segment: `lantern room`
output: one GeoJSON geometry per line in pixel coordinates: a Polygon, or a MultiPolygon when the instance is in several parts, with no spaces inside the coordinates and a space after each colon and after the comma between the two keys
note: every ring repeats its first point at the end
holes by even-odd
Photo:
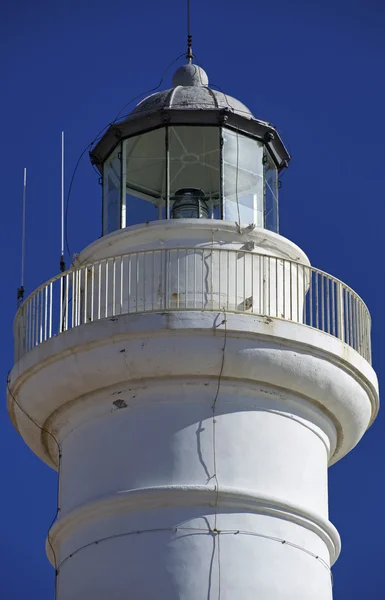
{"type": "Polygon", "coordinates": [[[245,105],[228,95],[208,87],[208,77],[204,70],[196,65],[189,63],[176,70],[171,89],[153,94],[141,101],[127,118],[111,126],[91,152],[91,160],[102,174],[103,200],[103,235],[131,225],[161,219],[219,219],[238,223],[240,227],[253,226],[279,232],[278,197],[278,174],[288,165],[290,157],[276,130],[270,123],[256,119],[245,105]]]}

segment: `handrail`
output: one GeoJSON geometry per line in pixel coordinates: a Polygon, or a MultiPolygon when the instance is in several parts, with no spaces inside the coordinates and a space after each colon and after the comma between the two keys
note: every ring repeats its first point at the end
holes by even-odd
{"type": "Polygon", "coordinates": [[[154,312],[169,310],[220,310],[261,315],[293,321],[315,328],[338,338],[359,352],[366,360],[371,361],[370,329],[371,325],[369,312],[364,302],[349,286],[321,270],[290,260],[249,251],[218,248],[174,248],[137,251],[88,263],[68,270],[55,276],[35,290],[20,307],[15,316],[15,359],[19,360],[28,351],[52,337],[75,327],[104,318],[124,314],[154,312]]]}

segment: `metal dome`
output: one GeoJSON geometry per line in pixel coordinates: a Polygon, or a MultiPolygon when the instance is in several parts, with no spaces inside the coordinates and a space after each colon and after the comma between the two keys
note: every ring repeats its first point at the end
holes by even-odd
{"type": "Polygon", "coordinates": [[[221,92],[208,87],[209,80],[205,71],[199,66],[192,64],[187,64],[179,68],[173,76],[173,88],[155,93],[147,97],[140,102],[131,113],[131,115],[137,115],[144,112],[149,113],[156,111],[168,109],[198,110],[207,109],[224,109],[247,118],[254,119],[254,117],[250,110],[241,102],[236,99],[221,92]]]}
{"type": "Polygon", "coordinates": [[[205,86],[193,85],[189,86],[177,86],[168,90],[156,93],[149,96],[140,102],[131,113],[131,115],[137,115],[144,112],[148,113],[165,109],[186,109],[190,110],[213,109],[225,109],[249,119],[255,119],[250,110],[242,103],[236,99],[223,93],[205,86]]]}

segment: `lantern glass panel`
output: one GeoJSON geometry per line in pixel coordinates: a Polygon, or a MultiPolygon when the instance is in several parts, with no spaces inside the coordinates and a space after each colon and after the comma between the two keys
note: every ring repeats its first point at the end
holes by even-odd
{"type": "Polygon", "coordinates": [[[157,220],[165,203],[166,181],[166,132],[165,127],[126,139],[123,143],[123,178],[125,185],[122,207],[123,219],[123,227],[140,223],[157,220]]]}
{"type": "Polygon", "coordinates": [[[223,166],[224,188],[224,219],[237,222],[243,226],[254,224],[259,227],[264,227],[263,163],[263,143],[236,132],[223,128],[223,166]]]}
{"type": "MultiPolygon", "coordinates": [[[[220,128],[208,126],[176,126],[169,128],[170,182],[170,199],[171,217],[178,212],[172,210],[175,202],[180,203],[180,198],[183,193],[191,198],[199,198],[200,208],[197,212],[202,219],[207,215],[210,219],[220,215],[220,128]]],[[[192,210],[190,214],[195,214],[192,210]]]]}

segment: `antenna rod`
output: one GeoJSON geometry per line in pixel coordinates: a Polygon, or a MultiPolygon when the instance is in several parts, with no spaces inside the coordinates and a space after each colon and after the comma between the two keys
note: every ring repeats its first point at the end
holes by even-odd
{"type": "Polygon", "coordinates": [[[17,291],[17,297],[18,306],[19,308],[24,299],[24,295],[25,287],[24,289],[25,269],[25,235],[26,213],[26,186],[27,170],[25,166],[24,170],[23,185],[23,192],[22,215],[22,241],[21,274],[21,284],[17,291]]]}
{"type": "Polygon", "coordinates": [[[61,138],[61,247],[60,268],[61,272],[65,272],[66,268],[64,256],[64,131],[62,131],[61,138]]]}
{"type": "Polygon", "coordinates": [[[186,58],[191,65],[193,57],[192,49],[192,45],[191,24],[191,3],[190,5],[191,0],[187,0],[187,34],[188,32],[187,41],[187,51],[186,58]]]}

